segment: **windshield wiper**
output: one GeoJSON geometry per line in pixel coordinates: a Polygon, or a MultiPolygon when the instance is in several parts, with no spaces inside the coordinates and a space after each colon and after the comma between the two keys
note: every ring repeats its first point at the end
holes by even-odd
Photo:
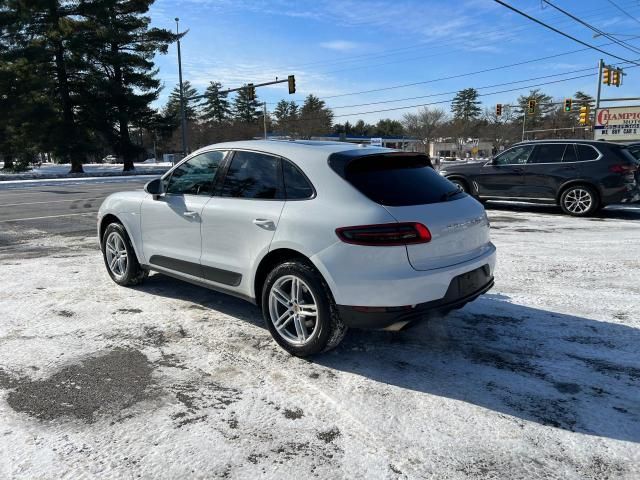
{"type": "Polygon", "coordinates": [[[461,189],[457,189],[446,193],[442,195],[441,199],[442,201],[446,201],[450,199],[452,197],[460,193],[462,193],[462,190],[461,189]]]}

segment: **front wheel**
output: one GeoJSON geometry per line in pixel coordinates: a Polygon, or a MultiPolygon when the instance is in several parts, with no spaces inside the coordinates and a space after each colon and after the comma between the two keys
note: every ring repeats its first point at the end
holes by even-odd
{"type": "Polygon", "coordinates": [[[577,185],[567,188],[562,194],[560,200],[560,206],[564,213],[574,216],[588,216],[594,213],[598,210],[599,202],[597,194],[592,188],[585,185],[577,185]]]}
{"type": "Polygon", "coordinates": [[[346,332],[346,327],[339,317],[335,303],[327,285],[323,278],[312,266],[300,261],[290,261],[276,266],[267,277],[262,291],[262,308],[264,319],[271,334],[277,343],[291,354],[302,357],[319,353],[333,348],[339,344],[346,332]]]}
{"type": "Polygon", "coordinates": [[[106,228],[102,239],[103,249],[103,257],[107,270],[113,281],[122,286],[132,286],[140,284],[148,275],[148,271],[141,268],[126,231],[122,225],[118,223],[111,223],[106,228]]]}

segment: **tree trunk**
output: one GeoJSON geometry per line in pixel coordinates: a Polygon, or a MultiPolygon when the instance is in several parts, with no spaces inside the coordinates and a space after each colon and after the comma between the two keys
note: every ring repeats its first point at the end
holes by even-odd
{"type": "Polygon", "coordinates": [[[118,142],[118,150],[123,159],[123,171],[130,171],[134,170],[134,157],[131,145],[131,141],[129,131],[129,120],[123,86],[123,79],[122,68],[118,62],[119,48],[117,44],[111,43],[111,49],[112,57],[114,60],[114,92],[117,111],[119,129],[118,142]]]}
{"type": "Polygon", "coordinates": [[[4,157],[3,156],[4,162],[4,169],[7,170],[12,170],[14,167],[14,160],[12,156],[8,155],[4,157]]]}
{"type": "MultiPolygon", "coordinates": [[[[70,161],[71,165],[70,173],[83,173],[82,159],[77,147],[78,143],[74,118],[73,107],[71,101],[69,90],[68,79],[64,57],[64,46],[61,39],[57,38],[52,40],[55,52],[55,65],[58,87],[63,115],[63,125],[68,143],[64,151],[66,161],[70,161]]],[[[59,24],[60,19],[58,10],[59,6],[57,0],[50,0],[49,7],[49,11],[52,18],[52,23],[59,24]]]]}

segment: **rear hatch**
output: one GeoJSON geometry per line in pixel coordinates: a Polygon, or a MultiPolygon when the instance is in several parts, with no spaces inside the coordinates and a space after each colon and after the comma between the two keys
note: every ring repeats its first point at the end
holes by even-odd
{"type": "Polygon", "coordinates": [[[333,154],[329,159],[330,167],[368,198],[385,207],[398,222],[420,222],[428,228],[432,237],[430,242],[406,246],[408,259],[415,270],[430,270],[462,263],[476,258],[492,248],[489,235],[489,223],[482,205],[467,194],[458,191],[456,186],[441,176],[432,168],[428,157],[420,154],[403,152],[379,153],[364,155],[362,151],[333,154]]]}

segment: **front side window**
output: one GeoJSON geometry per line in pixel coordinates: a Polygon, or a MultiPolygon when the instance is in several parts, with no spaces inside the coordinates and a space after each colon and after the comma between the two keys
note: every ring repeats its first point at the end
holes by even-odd
{"type": "Polygon", "coordinates": [[[165,187],[167,194],[183,195],[187,194],[192,195],[210,195],[212,190],[213,183],[219,168],[226,152],[220,151],[212,151],[200,154],[192,158],[175,169],[172,173],[165,187]]]}
{"type": "Polygon", "coordinates": [[[534,152],[528,159],[528,163],[538,164],[559,163],[562,161],[565,150],[566,144],[543,144],[539,145],[536,145],[534,152]]]}
{"type": "Polygon", "coordinates": [[[311,198],[314,194],[314,190],[302,172],[294,165],[287,161],[283,161],[283,171],[285,191],[287,200],[298,200],[311,198]]]}
{"type": "Polygon", "coordinates": [[[518,146],[508,150],[501,154],[495,157],[493,164],[498,165],[525,164],[532,152],[534,147],[531,145],[526,145],[522,146],[518,146]]]}
{"type": "Polygon", "coordinates": [[[599,155],[599,152],[589,145],[585,145],[577,145],[577,149],[578,157],[579,161],[588,161],[597,159],[599,155]]]}
{"type": "Polygon", "coordinates": [[[283,197],[280,179],[280,161],[278,157],[255,152],[237,151],[234,155],[224,181],[221,196],[226,197],[253,199],[278,199],[283,197]]]}

